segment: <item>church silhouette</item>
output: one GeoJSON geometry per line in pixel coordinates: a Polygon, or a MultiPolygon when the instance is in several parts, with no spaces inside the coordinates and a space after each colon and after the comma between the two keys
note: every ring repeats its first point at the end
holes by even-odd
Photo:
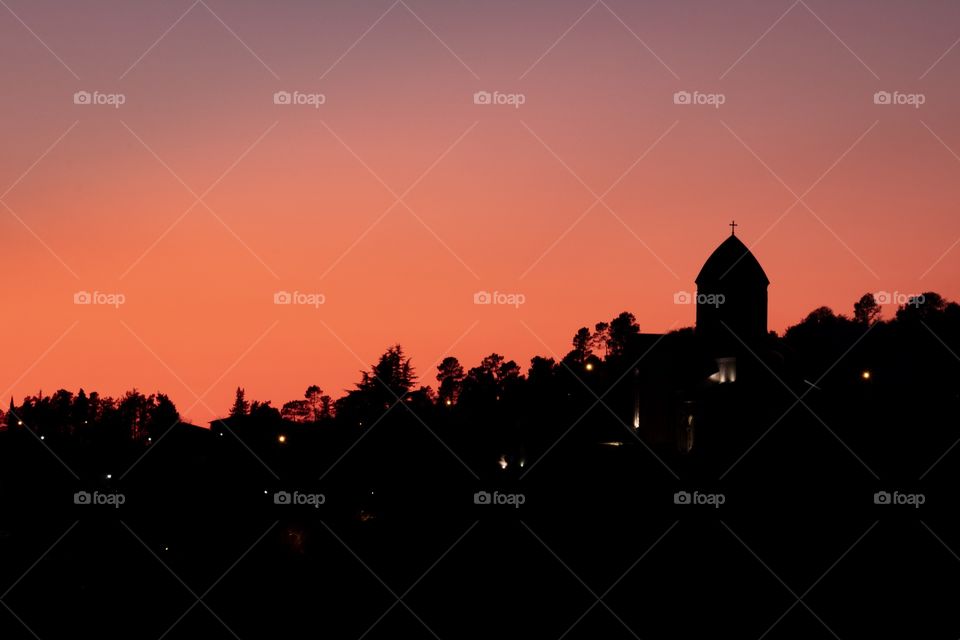
{"type": "Polygon", "coordinates": [[[757,390],[764,361],[778,359],[771,347],[767,326],[769,279],[760,263],[750,250],[736,235],[737,222],[731,222],[731,234],[707,258],[696,279],[696,325],[692,332],[683,330],[669,334],[642,334],[638,336],[640,357],[635,369],[632,390],[632,427],[646,443],[686,454],[720,437],[719,426],[729,420],[746,393],[757,390]]]}

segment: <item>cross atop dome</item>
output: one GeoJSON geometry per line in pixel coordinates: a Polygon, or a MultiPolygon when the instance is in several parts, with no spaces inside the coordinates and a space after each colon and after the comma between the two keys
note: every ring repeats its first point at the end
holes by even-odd
{"type": "Polygon", "coordinates": [[[740,225],[738,225],[734,220],[733,219],[729,225],[731,228],[731,235],[735,237],[735,228],[740,225]]]}

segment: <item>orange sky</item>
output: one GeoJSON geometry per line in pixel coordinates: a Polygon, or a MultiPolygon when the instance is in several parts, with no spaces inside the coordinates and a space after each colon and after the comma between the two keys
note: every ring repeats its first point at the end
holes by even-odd
{"type": "Polygon", "coordinates": [[[689,2],[662,2],[646,8],[627,2],[452,2],[226,3],[19,2],[0,10],[1,155],[0,165],[0,258],[6,274],[1,391],[15,395],[82,387],[116,395],[131,387],[168,392],[187,416],[199,422],[227,409],[236,385],[279,406],[315,383],[337,397],[388,344],[402,342],[429,383],[437,360],[450,353],[471,367],[492,350],[525,364],[533,354],[564,354],[576,329],[630,309],[646,332],[693,324],[694,308],[672,304],[675,291],[690,290],[702,262],[726,235],[731,218],[770,276],[770,328],[780,331],[823,303],[845,313],[864,291],[936,292],[960,299],[960,155],[960,92],[955,81],[960,68],[960,6],[937,2],[689,2]],[[473,304],[478,290],[523,294],[523,306],[473,304]],[[323,306],[275,305],[276,291],[323,294],[323,306]],[[77,291],[122,293],[122,306],[73,304],[77,291]],[[475,91],[523,94],[522,106],[473,104],[475,91]],[[123,94],[123,106],[74,104],[76,91],[123,94]],[[723,94],[721,107],[673,103],[677,91],[723,94]],[[326,96],[319,106],[273,104],[277,90],[326,96]],[[877,91],[923,96],[922,106],[874,104],[877,91]]]}

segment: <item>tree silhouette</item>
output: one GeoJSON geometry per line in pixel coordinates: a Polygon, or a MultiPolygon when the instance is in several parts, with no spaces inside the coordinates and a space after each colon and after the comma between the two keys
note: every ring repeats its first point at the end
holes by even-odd
{"type": "Polygon", "coordinates": [[[322,416],[322,391],[320,387],[316,385],[310,385],[305,392],[305,397],[309,411],[309,419],[315,422],[320,420],[322,416]]]}
{"type": "Polygon", "coordinates": [[[238,417],[247,415],[250,410],[250,404],[246,401],[244,389],[238,386],[235,393],[235,400],[230,412],[230,417],[238,417]]]}
{"type": "Polygon", "coordinates": [[[464,370],[458,359],[454,357],[446,357],[437,367],[438,371],[435,377],[439,383],[438,393],[440,402],[446,405],[451,405],[456,403],[459,397],[462,387],[463,380],[465,376],[464,370]]]}
{"type": "Polygon", "coordinates": [[[865,293],[854,305],[854,321],[866,325],[871,325],[881,316],[881,308],[872,293],[865,293]]]}

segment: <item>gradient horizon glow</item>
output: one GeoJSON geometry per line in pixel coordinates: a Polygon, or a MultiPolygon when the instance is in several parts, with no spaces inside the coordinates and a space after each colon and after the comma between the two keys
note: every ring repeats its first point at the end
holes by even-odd
{"type": "Polygon", "coordinates": [[[689,290],[706,257],[728,234],[731,219],[770,277],[770,328],[780,332],[822,304],[847,314],[863,292],[933,292],[960,299],[960,125],[956,117],[960,103],[960,6],[940,2],[708,1],[632,3],[623,1],[476,2],[425,0],[313,3],[209,0],[145,3],[6,0],[0,11],[3,154],[0,158],[0,227],[5,283],[3,398],[80,387],[115,396],[132,387],[168,393],[185,416],[200,423],[228,410],[236,386],[279,407],[315,383],[336,398],[392,343],[404,345],[424,384],[434,385],[435,362],[453,354],[469,369],[494,350],[526,367],[532,355],[563,356],[576,330],[631,310],[645,332],[659,332],[694,324],[694,306],[674,304],[674,293],[689,290]],[[523,293],[523,306],[474,305],[475,291],[523,293]],[[77,290],[124,294],[121,307],[73,304],[77,290]],[[274,305],[276,291],[324,294],[323,306],[274,305]],[[524,94],[521,107],[474,104],[477,91],[524,94]],[[123,106],[73,104],[77,91],[124,94],[123,106]],[[322,106],[273,104],[277,91],[324,94],[322,106]],[[679,91],[724,94],[723,106],[674,104],[679,91]],[[875,104],[880,91],[924,95],[922,106],[875,104]]]}

